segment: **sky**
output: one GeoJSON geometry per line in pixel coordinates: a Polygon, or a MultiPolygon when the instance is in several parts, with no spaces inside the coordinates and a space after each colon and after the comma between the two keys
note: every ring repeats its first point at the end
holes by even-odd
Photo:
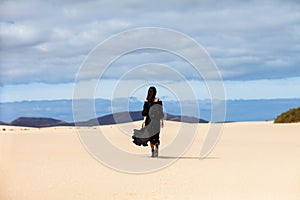
{"type": "MultiPolygon", "coordinates": [[[[78,73],[92,51],[108,39],[118,34],[138,28],[147,27],[158,27],[176,31],[191,38],[205,49],[209,57],[216,66],[222,78],[227,99],[261,99],[284,98],[300,98],[300,1],[294,0],[260,0],[246,1],[228,0],[222,1],[210,0],[177,0],[155,1],[127,0],[120,1],[108,0],[79,1],[73,0],[59,1],[25,0],[0,0],[0,102],[6,102],[36,100],[69,99],[73,98],[74,87],[78,73]]],[[[177,56],[165,51],[144,49],[138,51],[134,51],[122,56],[111,65],[100,78],[93,70],[86,72],[85,82],[87,89],[92,81],[101,85],[95,89],[95,97],[100,98],[125,97],[129,94],[116,89],[121,80],[123,85],[133,88],[129,95],[144,99],[146,87],[152,84],[160,88],[158,95],[171,99],[176,97],[176,91],[169,88],[186,89],[186,82],[195,92],[196,98],[203,99],[210,98],[210,92],[207,88],[205,80],[194,73],[193,67],[188,63],[177,56]],[[152,76],[154,81],[144,82],[143,72],[152,64],[156,67],[152,76]],[[136,69],[132,75],[128,73],[136,69]]],[[[125,48],[131,45],[126,39],[110,46],[107,51],[125,48]]],[[[172,38],[156,38],[154,34],[136,36],[138,37],[150,37],[156,42],[172,41],[172,38]]],[[[183,41],[173,40],[173,44],[181,47],[183,41]]],[[[186,95],[187,100],[193,97],[186,95]]],[[[189,53],[188,46],[185,51],[189,53]]]]}

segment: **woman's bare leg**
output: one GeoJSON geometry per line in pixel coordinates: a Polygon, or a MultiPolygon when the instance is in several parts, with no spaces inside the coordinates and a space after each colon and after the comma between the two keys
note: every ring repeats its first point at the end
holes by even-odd
{"type": "Polygon", "coordinates": [[[151,151],[152,155],[150,156],[154,157],[155,156],[154,151],[154,145],[151,141],[150,143],[151,151]]]}
{"type": "Polygon", "coordinates": [[[154,146],[156,145],[150,142],[151,151],[152,150],[154,150],[154,146]]]}

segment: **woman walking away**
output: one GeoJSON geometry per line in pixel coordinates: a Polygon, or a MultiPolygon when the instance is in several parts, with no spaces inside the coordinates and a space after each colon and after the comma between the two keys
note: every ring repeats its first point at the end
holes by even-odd
{"type": "Polygon", "coordinates": [[[152,86],[148,90],[147,96],[144,105],[143,109],[142,114],[144,117],[144,121],[142,125],[142,129],[140,130],[134,130],[133,141],[136,145],[139,145],[148,146],[147,141],[148,143],[149,140],[151,149],[152,157],[158,157],[158,151],[160,143],[160,128],[164,126],[163,116],[162,101],[157,98],[156,97],[156,92],[157,94],[156,88],[152,86]]]}

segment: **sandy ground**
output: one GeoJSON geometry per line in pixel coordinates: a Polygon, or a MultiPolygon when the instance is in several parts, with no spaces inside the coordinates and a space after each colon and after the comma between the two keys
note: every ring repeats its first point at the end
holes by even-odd
{"type": "MultiPolygon", "coordinates": [[[[186,153],[178,158],[174,156],[161,154],[159,158],[149,158],[149,148],[144,148],[133,145],[129,136],[122,134],[119,126],[101,126],[102,133],[113,143],[124,151],[138,153],[145,159],[163,163],[166,159],[176,161],[169,166],[152,173],[134,174],[119,172],[103,165],[87,152],[77,134],[77,129],[73,127],[32,128],[0,126],[0,200],[46,200],[61,199],[80,200],[85,199],[89,200],[124,199],[164,199],[189,199],[246,200],[250,199],[257,200],[263,199],[274,200],[300,200],[300,124],[274,124],[270,122],[247,122],[224,124],[222,136],[212,152],[206,159],[198,159],[204,136],[208,128],[209,124],[199,124],[196,138],[186,153]]],[[[181,123],[167,122],[162,132],[162,150],[171,144],[181,123]]],[[[80,128],[84,131],[94,130],[99,132],[100,127],[80,128]]]]}

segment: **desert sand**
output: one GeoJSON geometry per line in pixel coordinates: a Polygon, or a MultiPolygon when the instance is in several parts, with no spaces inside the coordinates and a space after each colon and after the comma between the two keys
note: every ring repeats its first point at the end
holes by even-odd
{"type": "MultiPolygon", "coordinates": [[[[196,137],[187,151],[178,158],[172,155],[161,153],[159,158],[151,158],[149,148],[138,147],[133,144],[129,135],[123,134],[118,125],[112,125],[97,127],[88,127],[84,128],[72,127],[32,128],[4,126],[0,126],[0,200],[51,200],[55,199],[74,200],[139,199],[156,199],[171,200],[178,199],[241,200],[258,200],[262,199],[275,200],[300,200],[300,124],[274,124],[270,122],[240,122],[224,124],[222,134],[217,144],[211,153],[204,159],[198,159],[202,143],[209,124],[199,124],[196,137]],[[125,151],[155,162],[174,161],[171,165],[151,173],[133,174],[119,171],[106,166],[93,157],[86,149],[77,133],[78,129],[85,131],[97,131],[99,128],[109,141],[125,151]]],[[[177,130],[181,123],[167,121],[161,135],[162,150],[172,143],[177,130]]],[[[137,124],[142,122],[133,122],[137,124]]]]}

